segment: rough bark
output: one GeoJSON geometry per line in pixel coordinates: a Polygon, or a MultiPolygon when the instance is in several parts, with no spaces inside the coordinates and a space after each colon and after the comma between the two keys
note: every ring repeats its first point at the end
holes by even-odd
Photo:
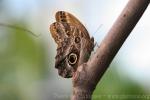
{"type": "Polygon", "coordinates": [[[100,45],[100,46],[96,51],[96,52],[88,62],[83,64],[80,66],[78,68],[74,75],[72,80],[73,82],[73,94],[71,99],[74,100],[91,100],[93,92],[95,89],[97,84],[100,80],[102,76],[105,72],[109,66],[111,62],[121,47],[124,42],[131,32],[139,20],[146,9],[150,1],[150,0],[129,0],[129,1],[124,9],[112,27],[100,45]]]}

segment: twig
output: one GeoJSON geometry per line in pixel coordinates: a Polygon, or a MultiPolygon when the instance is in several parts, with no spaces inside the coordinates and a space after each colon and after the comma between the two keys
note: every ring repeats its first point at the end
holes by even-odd
{"type": "Polygon", "coordinates": [[[29,33],[35,36],[36,37],[38,37],[42,34],[36,34],[29,30],[24,28],[12,25],[3,23],[0,23],[0,26],[3,27],[9,28],[16,29],[29,33]]]}

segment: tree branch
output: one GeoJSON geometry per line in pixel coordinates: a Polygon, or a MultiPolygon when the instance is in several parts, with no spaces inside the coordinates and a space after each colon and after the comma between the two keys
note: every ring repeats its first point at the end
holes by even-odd
{"type": "Polygon", "coordinates": [[[83,64],[80,66],[78,68],[74,75],[72,80],[73,82],[73,91],[72,100],[91,100],[92,94],[95,89],[97,84],[100,80],[102,76],[105,72],[111,62],[121,47],[124,42],[131,32],[139,20],[146,9],[150,1],[150,0],[129,0],[128,4],[126,6],[114,24],[110,30],[107,35],[102,42],[100,46],[97,50],[96,52],[88,62],[83,64]]]}

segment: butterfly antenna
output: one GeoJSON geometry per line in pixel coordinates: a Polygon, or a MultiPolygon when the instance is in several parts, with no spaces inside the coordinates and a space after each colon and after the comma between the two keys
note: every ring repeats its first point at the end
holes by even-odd
{"type": "Polygon", "coordinates": [[[96,34],[103,25],[104,24],[100,24],[94,33],[94,36],[96,34]]]}
{"type": "Polygon", "coordinates": [[[38,37],[42,34],[38,34],[38,35],[27,29],[20,27],[12,25],[1,23],[0,22],[0,26],[9,28],[16,29],[23,31],[24,31],[31,34],[36,37],[38,37]]]}
{"type": "MultiPolygon", "coordinates": [[[[103,25],[104,24],[100,24],[96,30],[93,35],[95,35],[103,25]]],[[[99,49],[99,46],[97,42],[95,42],[94,45],[95,48],[97,46],[99,49]]]]}

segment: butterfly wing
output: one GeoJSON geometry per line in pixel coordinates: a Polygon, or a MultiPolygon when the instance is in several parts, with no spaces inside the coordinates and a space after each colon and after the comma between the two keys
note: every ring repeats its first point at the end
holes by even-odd
{"type": "Polygon", "coordinates": [[[73,73],[75,72],[77,67],[81,64],[85,62],[89,59],[89,54],[90,56],[92,49],[93,51],[94,43],[94,39],[90,37],[88,32],[81,22],[75,17],[71,14],[67,12],[62,11],[58,11],[56,14],[56,22],[50,25],[50,30],[51,34],[58,46],[57,49],[57,53],[55,59],[55,68],[59,69],[58,70],[59,75],[63,77],[68,78],[72,77],[73,73]]]}
{"type": "Polygon", "coordinates": [[[87,51],[91,52],[93,50],[94,44],[94,38],[92,37],[91,39],[88,32],[82,23],[73,15],[67,12],[63,11],[58,11],[55,16],[57,22],[66,23],[68,23],[78,28],[81,32],[81,36],[83,36],[83,38],[87,41],[88,45],[87,49],[90,49],[87,51]]]}
{"type": "Polygon", "coordinates": [[[71,31],[70,26],[70,25],[66,23],[54,22],[54,23],[50,25],[50,32],[55,41],[58,45],[59,47],[63,41],[67,38],[71,36],[70,32],[71,34],[70,29],[71,31]]]}
{"type": "Polygon", "coordinates": [[[58,11],[55,16],[57,22],[67,23],[71,23],[70,24],[75,26],[79,29],[80,29],[83,34],[84,37],[88,39],[90,39],[89,33],[88,32],[82,23],[73,15],[67,12],[63,11],[58,11]]]}
{"type": "Polygon", "coordinates": [[[75,38],[77,36],[79,36],[80,38],[81,35],[78,29],[74,26],[69,24],[70,23],[64,23],[56,22],[52,24],[51,24],[50,28],[51,34],[57,44],[58,44],[56,57],[55,58],[55,68],[59,69],[58,70],[59,75],[63,77],[68,78],[72,77],[73,73],[77,67],[80,53],[80,44],[78,39],[76,40],[77,44],[74,44],[75,38]]]}

